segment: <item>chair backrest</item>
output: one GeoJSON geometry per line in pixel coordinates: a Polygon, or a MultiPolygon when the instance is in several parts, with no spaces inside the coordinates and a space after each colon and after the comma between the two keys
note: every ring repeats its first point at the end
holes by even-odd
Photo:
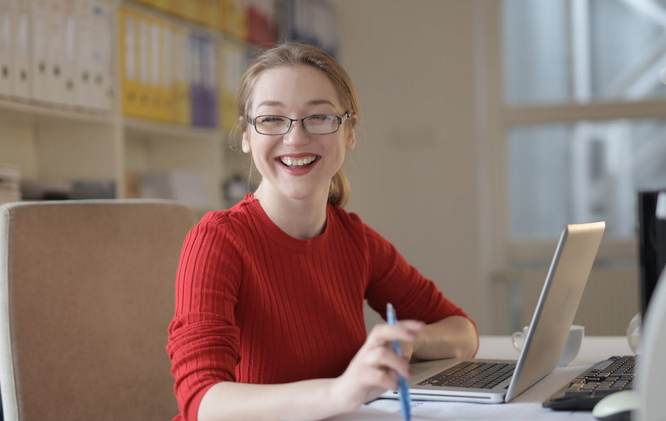
{"type": "Polygon", "coordinates": [[[173,315],[174,285],[180,251],[187,232],[195,223],[195,216],[189,208],[172,202],[155,200],[90,200],[80,201],[10,203],[0,207],[0,390],[5,421],[92,420],[169,420],[178,413],[166,348],[168,324],[173,315]]]}

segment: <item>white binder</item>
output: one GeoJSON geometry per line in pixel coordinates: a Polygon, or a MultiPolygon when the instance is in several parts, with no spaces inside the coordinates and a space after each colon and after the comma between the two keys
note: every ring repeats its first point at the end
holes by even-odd
{"type": "Polygon", "coordinates": [[[48,33],[50,5],[50,0],[30,0],[31,25],[30,26],[30,74],[32,75],[31,92],[31,98],[40,101],[48,101],[48,87],[49,85],[48,74],[52,69],[51,63],[49,63],[47,54],[49,46],[48,39],[48,33]]]}
{"type": "Polygon", "coordinates": [[[95,101],[94,100],[95,93],[93,84],[94,24],[94,3],[90,0],[79,0],[77,14],[77,63],[75,83],[76,83],[75,101],[76,105],[86,108],[94,108],[95,101]]]}
{"type": "Polygon", "coordinates": [[[30,36],[31,20],[31,0],[9,0],[13,5],[12,12],[13,10],[12,27],[13,32],[12,39],[13,46],[12,53],[12,64],[13,68],[12,77],[12,94],[13,96],[27,99],[31,97],[31,86],[32,82],[31,61],[30,36]]]}
{"type": "Polygon", "coordinates": [[[48,0],[46,36],[46,53],[47,67],[46,78],[47,82],[46,91],[46,100],[53,103],[65,104],[65,75],[66,33],[66,15],[65,8],[68,0],[48,0]]]}
{"type": "Polygon", "coordinates": [[[77,101],[76,90],[78,85],[77,78],[78,40],[77,41],[78,9],[77,4],[79,0],[60,0],[62,9],[62,47],[63,54],[61,59],[62,73],[60,81],[58,103],[75,106],[77,101]]]}
{"type": "Polygon", "coordinates": [[[12,24],[13,10],[13,1],[9,0],[0,0],[0,95],[5,95],[7,96],[12,94],[12,77],[14,70],[12,65],[13,35],[12,24]]]}
{"type": "Polygon", "coordinates": [[[93,102],[92,107],[103,110],[111,110],[113,106],[114,95],[115,95],[113,83],[113,65],[114,61],[113,56],[114,17],[112,8],[106,3],[100,0],[93,0],[92,3],[93,28],[94,34],[92,38],[94,41],[92,55],[93,86],[94,94],[92,98],[93,102]]]}

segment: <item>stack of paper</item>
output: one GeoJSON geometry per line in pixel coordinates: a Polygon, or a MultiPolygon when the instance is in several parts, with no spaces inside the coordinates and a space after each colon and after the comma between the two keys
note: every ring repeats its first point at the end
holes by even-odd
{"type": "Polygon", "coordinates": [[[20,189],[20,171],[17,167],[0,163],[0,204],[11,202],[19,201],[21,200],[20,189]]]}

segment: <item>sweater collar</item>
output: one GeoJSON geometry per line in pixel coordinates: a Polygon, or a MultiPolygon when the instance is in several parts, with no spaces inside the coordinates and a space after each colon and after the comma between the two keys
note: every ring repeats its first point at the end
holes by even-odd
{"type": "Polygon", "coordinates": [[[331,224],[334,223],[335,217],[331,204],[327,205],[327,210],[326,225],[323,232],[317,236],[307,240],[298,239],[291,236],[280,229],[270,218],[266,213],[260,203],[251,192],[245,195],[244,200],[246,207],[259,226],[267,235],[271,239],[280,246],[298,252],[310,252],[315,250],[325,243],[330,236],[332,229],[331,224]]]}

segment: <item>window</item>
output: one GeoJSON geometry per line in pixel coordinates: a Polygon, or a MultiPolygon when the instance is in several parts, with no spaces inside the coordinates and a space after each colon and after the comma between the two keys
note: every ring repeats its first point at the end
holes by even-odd
{"type": "Polygon", "coordinates": [[[659,81],[660,70],[666,67],[666,3],[659,0],[503,0],[501,13],[503,32],[504,105],[508,116],[520,114],[520,121],[505,121],[506,178],[508,197],[509,240],[516,241],[556,237],[566,222],[607,221],[607,236],[628,239],[634,238],[636,191],[666,187],[666,117],[655,119],[651,107],[666,109],[666,86],[659,81]],[[560,115],[562,122],[551,122],[548,107],[560,115]],[[605,104],[614,104],[611,112],[605,104]],[[602,119],[589,120],[591,115],[602,119]]]}

